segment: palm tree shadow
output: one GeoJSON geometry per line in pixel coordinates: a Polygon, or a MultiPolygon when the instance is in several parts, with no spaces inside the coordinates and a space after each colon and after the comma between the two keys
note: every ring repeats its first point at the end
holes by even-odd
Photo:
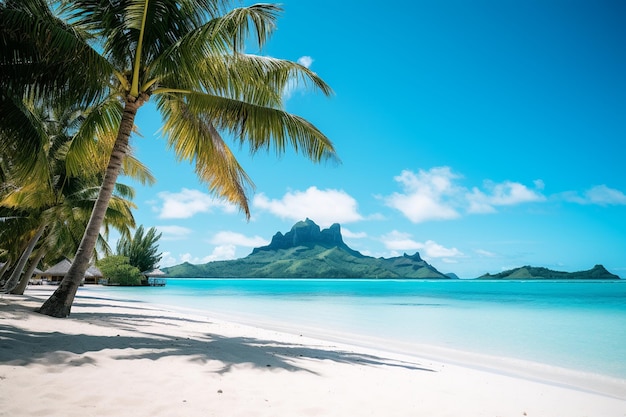
{"type": "MultiPolygon", "coordinates": [[[[110,335],[74,334],[59,331],[47,332],[35,332],[25,330],[19,326],[20,320],[0,320],[0,363],[15,366],[41,365],[53,368],[73,366],[97,365],[101,354],[105,354],[116,360],[122,361],[144,359],[155,361],[169,357],[180,357],[201,365],[212,364],[207,369],[222,374],[232,371],[235,367],[243,365],[266,370],[283,369],[292,372],[301,371],[315,373],[311,368],[311,361],[330,361],[335,363],[400,367],[410,370],[435,372],[416,363],[393,360],[376,355],[350,351],[329,346],[292,343],[283,341],[241,336],[231,337],[217,334],[191,333],[186,338],[165,332],[150,332],[153,324],[172,326],[179,330],[176,334],[186,334],[179,329],[187,320],[166,313],[156,316],[129,313],[125,310],[111,312],[110,306],[103,312],[94,311],[91,304],[89,311],[73,314],[70,320],[87,321],[105,327],[110,335]]],[[[22,318],[30,314],[38,314],[25,307],[14,307],[22,318]]],[[[194,323],[210,325],[209,321],[198,320],[194,323]]],[[[4,313],[0,308],[0,318],[6,318],[4,313]]]]}

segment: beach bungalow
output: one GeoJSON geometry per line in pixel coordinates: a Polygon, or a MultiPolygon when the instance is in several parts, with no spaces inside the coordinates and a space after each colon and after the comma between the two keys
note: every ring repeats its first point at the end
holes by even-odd
{"type": "Polygon", "coordinates": [[[145,280],[149,286],[166,286],[166,281],[165,277],[168,275],[166,273],[157,268],[149,271],[145,271],[141,273],[145,280]]]}
{"type": "MultiPolygon", "coordinates": [[[[67,274],[72,263],[66,257],[63,260],[44,271],[39,274],[42,280],[50,284],[58,284],[67,274]]],[[[83,281],[83,283],[97,284],[99,280],[103,278],[102,272],[94,266],[90,266],[86,272],[83,281]]]]}
{"type": "Polygon", "coordinates": [[[87,284],[98,284],[104,277],[102,272],[94,265],[93,265],[89,267],[85,273],[84,283],[87,284]]]}
{"type": "Polygon", "coordinates": [[[65,258],[59,262],[51,267],[47,269],[40,274],[42,281],[51,284],[57,284],[64,278],[68,271],[72,263],[66,258],[65,258]]]}

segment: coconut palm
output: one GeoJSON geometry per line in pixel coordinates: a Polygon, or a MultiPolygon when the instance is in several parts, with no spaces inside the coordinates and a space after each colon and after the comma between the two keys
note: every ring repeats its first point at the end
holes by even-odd
{"type": "MultiPolygon", "coordinates": [[[[38,310],[42,313],[61,318],[69,315],[74,296],[86,268],[124,156],[127,152],[136,112],[150,99],[154,99],[163,117],[163,132],[179,160],[193,161],[199,178],[208,184],[209,190],[238,205],[249,218],[248,195],[253,185],[223,138],[225,134],[239,144],[248,144],[253,152],[272,149],[281,155],[289,145],[314,161],[337,158],[330,140],[309,122],[284,110],[282,93],[289,82],[301,81],[328,95],[332,92],[325,82],[309,69],[294,62],[242,53],[252,34],[259,47],[264,45],[275,28],[280,7],[269,4],[259,4],[231,9],[226,0],[80,0],[61,2],[60,6],[41,13],[45,0],[24,0],[31,8],[10,3],[2,17],[6,30],[0,32],[8,46],[16,45],[22,69],[55,68],[60,77],[68,77],[61,83],[37,72],[36,87],[29,89],[69,97],[78,91],[76,73],[84,87],[83,101],[98,99],[114,100],[123,105],[123,112],[115,143],[98,199],[71,269],[56,291],[38,310]],[[41,48],[48,48],[48,54],[41,54],[41,48]],[[23,38],[12,34],[27,32],[23,38]]],[[[8,91],[17,91],[25,77],[23,73],[6,82],[8,91]]],[[[10,66],[3,73],[14,76],[18,69],[10,66]]]]}
{"type": "MultiPolygon", "coordinates": [[[[103,135],[90,142],[83,139],[83,143],[91,143],[92,154],[78,176],[67,175],[66,161],[74,152],[73,141],[91,130],[83,128],[91,117],[90,111],[80,111],[75,107],[35,105],[23,102],[24,120],[29,120],[30,126],[26,130],[37,133],[32,142],[38,142],[38,152],[34,156],[35,163],[27,175],[17,170],[14,174],[10,169],[0,197],[0,208],[9,215],[4,216],[9,226],[0,231],[0,243],[16,235],[26,242],[26,247],[22,249],[22,245],[12,245],[14,258],[19,258],[3,288],[7,292],[12,291],[23,292],[25,282],[20,282],[20,276],[35,247],[39,245],[35,258],[31,264],[32,270],[43,256],[69,256],[77,248],[97,197],[99,188],[106,165],[105,158],[110,151],[113,142],[111,136],[103,135]],[[22,227],[21,233],[15,227],[22,227]]],[[[111,225],[124,235],[130,233],[129,228],[134,226],[134,220],[131,212],[133,189],[117,183],[116,191],[107,210],[104,223],[106,235],[111,225]]],[[[130,172],[138,181],[149,182],[155,181],[145,167],[128,155],[125,162],[125,171],[130,172]]],[[[101,235],[97,246],[104,254],[109,253],[110,249],[101,235]]],[[[26,281],[31,277],[27,272],[21,280],[26,281]]],[[[10,162],[12,155],[5,155],[4,160],[10,162]]],[[[9,162],[8,166],[17,166],[9,162]]]]}

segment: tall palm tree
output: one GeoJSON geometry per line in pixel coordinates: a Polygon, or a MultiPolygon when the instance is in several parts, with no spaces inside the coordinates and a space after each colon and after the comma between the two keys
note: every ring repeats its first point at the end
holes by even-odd
{"type": "MultiPolygon", "coordinates": [[[[36,143],[38,152],[34,155],[32,167],[26,174],[19,169],[12,169],[20,165],[14,162],[15,153],[3,155],[3,165],[7,166],[7,177],[0,188],[0,213],[10,226],[20,226],[24,229],[20,232],[6,228],[0,229],[0,242],[5,243],[13,234],[29,240],[25,249],[18,256],[15,250],[23,245],[5,245],[13,248],[14,257],[19,256],[19,260],[13,269],[13,273],[4,286],[4,291],[12,291],[18,281],[28,259],[35,248],[39,243],[38,256],[70,256],[77,248],[97,197],[100,183],[107,164],[106,155],[110,153],[115,137],[104,132],[90,141],[83,138],[94,130],[87,127],[94,114],[100,113],[100,108],[82,110],[75,105],[67,106],[57,103],[53,105],[25,100],[19,105],[23,122],[30,125],[23,129],[32,132],[31,142],[36,143]],[[84,161],[78,176],[67,175],[66,162],[76,152],[85,153],[85,149],[77,150],[74,142],[76,138],[92,150],[90,157],[84,161]]],[[[104,234],[108,235],[108,227],[115,227],[123,236],[131,234],[129,229],[135,225],[131,210],[134,206],[131,200],[135,191],[122,184],[118,184],[106,213],[104,223],[104,234]]],[[[124,160],[123,172],[142,183],[154,183],[154,178],[146,168],[129,153],[124,160]]],[[[102,235],[98,242],[98,248],[105,254],[112,252],[102,235]]],[[[26,273],[22,282],[30,278],[26,273]]],[[[23,291],[24,285],[20,285],[18,291],[23,291]]],[[[0,139],[5,139],[1,130],[0,139]]]]}
{"type": "MultiPolygon", "coordinates": [[[[18,171],[14,174],[10,169],[8,180],[3,183],[3,190],[0,194],[0,207],[13,213],[10,224],[24,228],[19,235],[29,240],[23,251],[20,245],[12,245],[22,251],[18,261],[14,266],[13,272],[3,287],[3,291],[13,291],[16,287],[23,292],[24,285],[17,285],[31,278],[26,273],[20,282],[20,277],[31,254],[39,243],[38,254],[40,258],[51,252],[53,256],[70,256],[77,248],[95,202],[106,164],[103,157],[110,152],[113,141],[106,134],[92,140],[93,153],[78,176],[67,175],[66,160],[73,155],[73,140],[85,134],[83,127],[90,118],[90,111],[81,111],[74,106],[47,106],[24,102],[24,119],[30,122],[29,131],[37,133],[36,138],[31,138],[39,144],[37,154],[33,155],[36,162],[27,176],[18,171]]],[[[105,215],[105,232],[110,225],[116,228],[123,234],[129,234],[129,228],[135,226],[131,210],[134,206],[129,199],[133,197],[133,189],[118,183],[115,192],[105,215]]],[[[125,159],[125,172],[129,172],[136,180],[153,183],[154,179],[143,165],[129,155],[125,159]]],[[[16,230],[0,229],[0,243],[15,234],[16,230]]],[[[100,249],[104,252],[111,252],[104,240],[100,239],[100,249]]],[[[12,155],[6,155],[5,160],[10,160],[12,155]]]]}
{"type": "MultiPolygon", "coordinates": [[[[260,48],[264,45],[275,28],[280,7],[269,4],[259,4],[231,9],[228,0],[88,0],[62,1],[59,7],[41,12],[45,0],[23,0],[33,7],[20,6],[16,0],[6,1],[9,6],[1,17],[9,30],[0,31],[9,46],[16,42],[21,69],[55,68],[60,77],[67,77],[65,84],[38,73],[36,88],[51,94],[60,93],[67,98],[77,92],[76,73],[84,87],[83,100],[115,100],[123,105],[123,112],[115,143],[95,207],[71,269],[56,291],[39,309],[41,313],[58,317],[68,316],[76,291],[85,271],[124,156],[127,152],[135,116],[143,104],[154,98],[163,118],[163,132],[179,160],[193,161],[199,178],[208,184],[209,190],[238,205],[249,218],[248,193],[253,184],[235,158],[221,134],[227,134],[240,144],[247,143],[253,152],[274,148],[279,155],[290,145],[315,162],[337,158],[332,144],[326,136],[306,120],[285,111],[282,94],[288,83],[299,80],[330,96],[331,90],[325,82],[306,67],[290,61],[246,54],[242,50],[252,34],[260,48]],[[65,60],[78,67],[73,73],[65,60]],[[41,47],[49,48],[49,54],[41,54],[41,47]],[[25,31],[26,37],[12,36],[25,31]]],[[[7,89],[13,92],[24,78],[23,72],[7,83],[7,89]]],[[[3,70],[7,75],[15,75],[16,69],[10,66],[3,70]]]]}

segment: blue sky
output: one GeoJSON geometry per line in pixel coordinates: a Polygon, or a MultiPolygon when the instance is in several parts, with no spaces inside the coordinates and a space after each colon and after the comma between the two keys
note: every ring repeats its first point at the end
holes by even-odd
{"type": "Polygon", "coordinates": [[[277,231],[286,232],[298,221],[308,217],[324,228],[339,222],[346,244],[366,255],[390,257],[416,252],[443,273],[452,272],[467,278],[530,264],[565,271],[586,270],[598,263],[626,278],[626,42],[626,3],[619,1],[537,0],[450,1],[404,1],[384,4],[359,1],[285,0],[275,36],[263,50],[250,52],[303,62],[330,84],[336,94],[332,98],[298,88],[288,92],[287,110],[310,120],[333,141],[342,163],[315,164],[290,150],[279,158],[273,153],[250,156],[248,150],[233,144],[239,159],[257,187],[251,198],[252,217],[249,222],[241,212],[207,194],[207,188],[196,180],[191,165],[177,162],[159,133],[160,117],[150,104],[141,109],[136,123],[142,135],[131,139],[138,158],[149,166],[159,182],[150,188],[137,185],[135,220],[146,227],[156,226],[163,235],[159,245],[164,254],[161,266],[238,258],[248,255],[253,248],[267,244],[277,231]]]}

